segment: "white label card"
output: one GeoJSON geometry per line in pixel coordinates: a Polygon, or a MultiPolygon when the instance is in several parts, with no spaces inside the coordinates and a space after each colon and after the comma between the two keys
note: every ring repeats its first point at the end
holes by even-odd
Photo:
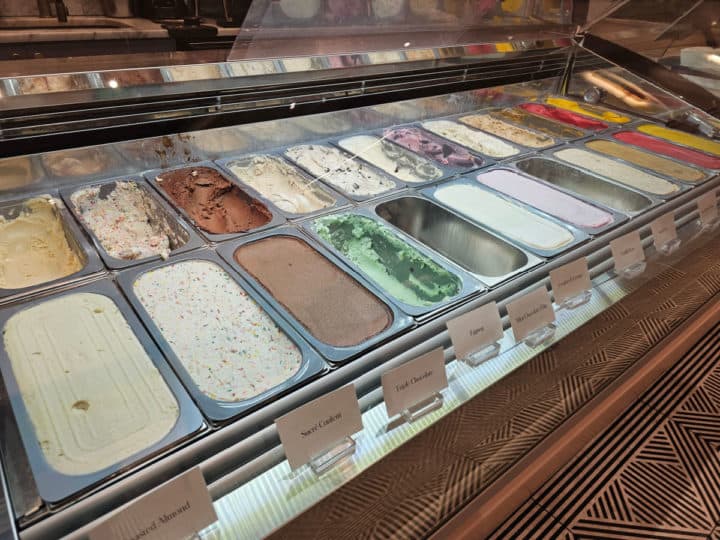
{"type": "Polygon", "coordinates": [[[404,410],[430,397],[448,386],[443,348],[437,348],[383,374],[382,379],[383,395],[389,419],[400,413],[404,410]]]}
{"type": "Polygon", "coordinates": [[[300,467],[347,436],[351,436],[363,428],[360,409],[354,385],[348,385],[314,400],[286,414],[275,421],[289,464],[293,470],[300,467]]]}
{"type": "Polygon", "coordinates": [[[677,238],[677,231],[673,212],[670,212],[658,218],[651,223],[651,229],[653,236],[654,245],[658,249],[677,238]]]}
{"type": "Polygon", "coordinates": [[[615,239],[610,242],[610,246],[612,254],[614,260],[615,270],[619,272],[635,264],[645,260],[645,256],[641,241],[640,235],[638,230],[637,230],[615,239]]]}
{"type": "Polygon", "coordinates": [[[518,342],[522,341],[533,331],[546,326],[555,321],[555,314],[550,296],[545,286],[536,289],[515,300],[507,305],[508,314],[515,339],[518,342]]]}
{"type": "Polygon", "coordinates": [[[113,514],[90,531],[88,536],[90,540],[167,540],[191,537],[218,520],[206,485],[201,470],[194,468],[134,500],[113,514]]]}
{"type": "Polygon", "coordinates": [[[717,196],[716,192],[711,191],[699,197],[697,201],[699,216],[700,221],[702,225],[708,225],[718,218],[717,196]]]}
{"type": "Polygon", "coordinates": [[[493,301],[481,307],[459,316],[447,322],[447,327],[454,347],[455,357],[459,359],[464,358],[485,346],[496,342],[503,337],[502,323],[496,303],[493,301]]]}
{"type": "Polygon", "coordinates": [[[550,277],[552,290],[555,297],[555,303],[560,304],[566,300],[579,295],[592,288],[586,257],[583,257],[572,262],[550,271],[550,277]]]}

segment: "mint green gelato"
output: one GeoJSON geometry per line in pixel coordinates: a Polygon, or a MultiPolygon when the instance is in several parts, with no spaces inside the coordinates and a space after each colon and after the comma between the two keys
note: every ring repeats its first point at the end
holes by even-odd
{"type": "Polygon", "coordinates": [[[435,304],[448,300],[461,292],[461,283],[460,279],[406,242],[388,228],[370,218],[354,214],[342,214],[322,217],[315,221],[315,229],[319,236],[340,252],[351,262],[367,275],[390,296],[409,305],[421,307],[435,304]]]}

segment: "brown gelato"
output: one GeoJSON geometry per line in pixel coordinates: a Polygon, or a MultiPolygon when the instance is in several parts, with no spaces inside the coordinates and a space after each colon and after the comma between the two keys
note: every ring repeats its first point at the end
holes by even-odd
{"type": "Polygon", "coordinates": [[[287,236],[274,236],[241,246],[235,253],[235,260],[267,290],[317,339],[332,346],[345,347],[358,345],[386,329],[392,322],[392,314],[386,305],[351,277],[302,240],[287,236]]]}
{"type": "Polygon", "coordinates": [[[201,229],[212,234],[223,234],[245,232],[262,226],[271,221],[272,215],[266,206],[246,193],[214,169],[207,167],[188,167],[167,172],[157,176],[157,182],[161,189],[166,192],[173,202],[187,213],[201,229]]]}

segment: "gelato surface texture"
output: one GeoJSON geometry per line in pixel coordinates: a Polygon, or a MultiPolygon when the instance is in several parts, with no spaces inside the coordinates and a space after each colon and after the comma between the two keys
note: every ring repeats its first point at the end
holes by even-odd
{"type": "Polygon", "coordinates": [[[614,138],[620,141],[640,147],[687,163],[706,168],[713,169],[720,169],[720,157],[714,157],[698,151],[678,145],[637,132],[625,131],[613,134],[614,138]]]}
{"type": "Polygon", "coordinates": [[[603,121],[620,124],[624,124],[630,122],[631,118],[601,107],[586,105],[582,105],[572,100],[561,98],[551,97],[546,100],[547,103],[556,107],[570,111],[603,121]]]}
{"type": "Polygon", "coordinates": [[[12,369],[42,452],[51,467],[65,475],[92,474],[118,463],[159,442],[172,430],[180,414],[177,401],[115,303],[105,295],[90,293],[75,293],[45,301],[18,312],[7,321],[4,330],[4,344],[12,369]]]}
{"type": "Polygon", "coordinates": [[[646,124],[638,127],[637,129],[639,132],[693,148],[716,156],[720,156],[720,142],[716,142],[700,136],[690,134],[685,132],[656,125],[646,124]]]}
{"type": "Polygon", "coordinates": [[[661,174],[686,182],[690,182],[694,183],[702,181],[706,176],[704,172],[694,168],[654,154],[633,148],[629,146],[606,140],[594,140],[586,143],[585,146],[594,151],[618,158],[661,174]]]}
{"type": "Polygon", "coordinates": [[[518,106],[529,113],[555,121],[561,122],[573,126],[584,129],[597,131],[607,129],[608,125],[603,122],[596,120],[565,110],[538,103],[525,103],[518,106]]]}
{"type": "Polygon", "coordinates": [[[499,110],[493,111],[489,113],[493,117],[510,122],[514,122],[550,136],[554,138],[561,138],[570,139],[579,138],[584,136],[584,132],[566,125],[538,116],[529,113],[520,108],[506,108],[499,110]]]}
{"type": "Polygon", "coordinates": [[[680,190],[677,185],[662,178],[596,153],[575,148],[567,148],[554,153],[555,157],[573,165],[585,168],[590,171],[628,186],[650,193],[660,195],[669,195],[680,190]]]}
{"type": "Polygon", "coordinates": [[[293,376],[300,368],[302,357],[298,348],[273,321],[267,313],[217,264],[203,260],[186,260],[145,272],[134,283],[134,292],[190,376],[202,393],[217,401],[236,402],[252,398],[282,383],[293,376]]]}
{"type": "Polygon", "coordinates": [[[174,82],[213,79],[223,78],[217,65],[207,64],[209,65],[194,65],[174,66],[167,68],[174,82]]]}
{"type": "Polygon", "coordinates": [[[112,184],[106,184],[112,190],[106,194],[103,190],[103,186],[94,186],[75,191],[71,197],[71,201],[80,217],[98,239],[107,253],[115,258],[127,260],[141,259],[158,255],[166,259],[172,250],[182,246],[188,238],[180,238],[171,225],[169,217],[146,190],[133,181],[119,181],[112,184]]]}
{"type": "Polygon", "coordinates": [[[446,120],[435,120],[433,121],[427,121],[422,124],[424,128],[434,133],[485,155],[498,158],[508,157],[519,153],[518,149],[496,137],[477,130],[473,130],[461,124],[446,120]]]}
{"type": "Polygon", "coordinates": [[[336,201],[314,181],[305,177],[295,168],[283,160],[273,156],[260,155],[240,159],[229,163],[228,167],[240,180],[254,189],[283,211],[294,214],[304,214],[318,211],[333,205],[336,201]]]}
{"type": "Polygon", "coordinates": [[[0,287],[7,289],[23,288],[62,278],[83,269],[84,263],[69,243],[62,220],[53,200],[42,197],[26,200],[18,216],[13,218],[0,218],[0,287]]]}
{"type": "Polygon", "coordinates": [[[347,347],[359,345],[388,328],[393,322],[391,311],[384,303],[349,275],[327,259],[308,244],[299,238],[278,235],[265,238],[239,247],[234,254],[235,261],[250,274],[318,340],[335,347],[347,347]]]}
{"type": "Polygon", "coordinates": [[[245,232],[263,226],[271,221],[272,215],[265,205],[245,192],[214,169],[207,167],[189,167],[161,173],[157,178],[157,183],[168,195],[175,204],[186,212],[201,229],[212,234],[223,234],[245,232]]]}
{"type": "Polygon", "coordinates": [[[420,183],[438,179],[442,177],[442,171],[426,159],[399,146],[372,135],[357,135],[340,140],[339,145],[344,149],[361,158],[401,180],[410,183],[420,183]]]}
{"type": "Polygon", "coordinates": [[[503,138],[530,148],[545,148],[553,145],[556,141],[551,137],[522,128],[506,122],[487,114],[475,114],[461,117],[460,121],[472,127],[483,131],[492,133],[503,138]]]}
{"type": "Polygon", "coordinates": [[[389,295],[406,304],[419,307],[432,305],[446,301],[458,295],[462,287],[460,279],[406,242],[388,228],[367,217],[353,214],[330,215],[316,220],[314,227],[318,235],[337,250],[369,277],[389,295]]]}
{"type": "Polygon", "coordinates": [[[548,251],[560,249],[570,244],[574,239],[572,234],[566,229],[525,209],[481,188],[466,184],[444,185],[435,191],[434,195],[440,202],[465,215],[476,222],[495,230],[511,239],[533,248],[548,251]]]}
{"type": "Polygon", "coordinates": [[[347,154],[336,148],[328,146],[311,144],[291,147],[284,153],[291,159],[315,177],[350,195],[359,196],[373,196],[394,189],[397,185],[393,180],[377,172],[363,162],[347,154]]]}
{"type": "Polygon", "coordinates": [[[511,171],[502,169],[496,169],[476,176],[479,182],[571,224],[580,227],[591,229],[597,229],[610,224],[613,220],[612,214],[577,199],[560,191],[511,171]]]}
{"type": "Polygon", "coordinates": [[[385,130],[384,137],[408,150],[442,164],[454,167],[473,167],[482,165],[482,159],[476,157],[460,146],[446,141],[419,128],[413,127],[404,127],[385,130]]]}

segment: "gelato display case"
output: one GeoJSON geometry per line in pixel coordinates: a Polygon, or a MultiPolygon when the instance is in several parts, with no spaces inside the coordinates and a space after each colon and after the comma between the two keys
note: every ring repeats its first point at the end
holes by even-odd
{"type": "Polygon", "coordinates": [[[192,531],[198,538],[255,538],[270,534],[547,348],[553,341],[533,346],[513,337],[507,304],[550,283],[550,272],[579,259],[587,259],[591,298],[578,313],[557,302],[556,341],[610,309],[615,301],[673,263],[653,241],[651,224],[670,213],[677,235],[675,247],[716,237],[720,167],[720,132],[704,129],[720,112],[713,94],[673,72],[658,79],[645,63],[619,63],[615,45],[578,28],[579,9],[564,0],[503,2],[333,1],[253,1],[241,32],[224,62],[5,77],[0,82],[5,107],[0,123],[0,322],[2,329],[0,403],[0,539],[84,538],[125,504],[190,470],[200,468],[219,519],[210,528],[192,531]],[[275,423],[281,416],[346,385],[354,385],[364,419],[349,466],[321,475],[288,466],[275,423]],[[387,417],[381,386],[382,374],[441,346],[450,376],[444,404],[421,421],[406,423],[387,417]],[[446,324],[459,316],[492,303],[503,322],[495,362],[475,370],[455,355],[446,324]],[[648,259],[647,272],[629,281],[610,243],[638,230],[648,259]],[[681,114],[704,121],[678,123],[681,114]]]}

